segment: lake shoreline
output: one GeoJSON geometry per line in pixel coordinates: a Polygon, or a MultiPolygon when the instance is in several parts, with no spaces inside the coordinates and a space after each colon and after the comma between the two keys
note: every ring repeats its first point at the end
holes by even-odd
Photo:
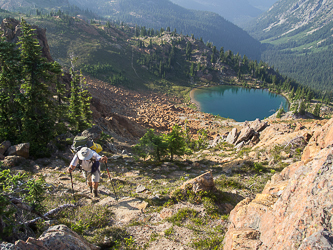
{"type": "MultiPolygon", "coordinates": [[[[217,86],[222,86],[220,85],[227,86],[235,86],[245,88],[240,85],[236,84],[213,84],[215,85],[205,86],[201,86],[192,88],[189,94],[190,95],[190,99],[191,103],[192,103],[197,107],[198,111],[201,111],[201,106],[199,102],[194,99],[194,92],[199,89],[207,88],[217,86]]],[[[255,89],[266,90],[270,93],[279,95],[285,98],[288,104],[288,109],[290,109],[291,103],[289,100],[288,96],[285,95],[285,93],[280,93],[280,94],[273,92],[272,92],[267,88],[256,88],[252,87],[248,89],[255,89]]]]}
{"type": "MultiPolygon", "coordinates": [[[[251,90],[251,89],[256,90],[261,90],[273,95],[278,96],[280,96],[280,98],[284,99],[283,104],[284,109],[288,109],[286,111],[290,109],[290,103],[286,93],[279,93],[272,92],[267,88],[256,88],[252,87],[248,88],[241,86],[237,84],[216,84],[212,85],[209,85],[194,87],[190,90],[189,95],[191,103],[195,105],[198,110],[198,111],[206,113],[214,114],[217,112],[211,111],[203,111],[203,109],[207,109],[200,102],[195,99],[195,91],[200,90],[208,89],[212,87],[222,86],[237,87],[246,90],[246,89],[251,90]]],[[[272,107],[275,112],[274,113],[280,108],[278,107],[275,108],[275,104],[274,107],[272,107]]],[[[229,117],[231,115],[229,114],[223,114],[229,117]]],[[[239,113],[236,110],[237,114],[239,113]]]]}
{"type": "Polygon", "coordinates": [[[191,89],[191,90],[189,94],[190,95],[190,99],[191,103],[192,103],[196,106],[198,111],[201,111],[201,106],[199,102],[195,100],[194,95],[195,90],[200,89],[198,88],[195,88],[191,89]]]}

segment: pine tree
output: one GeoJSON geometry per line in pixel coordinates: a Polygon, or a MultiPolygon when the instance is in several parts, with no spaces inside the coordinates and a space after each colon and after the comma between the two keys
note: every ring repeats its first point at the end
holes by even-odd
{"type": "Polygon", "coordinates": [[[173,126],[172,131],[168,134],[164,136],[164,140],[165,140],[168,146],[168,150],[170,155],[170,160],[173,161],[174,157],[174,155],[179,155],[177,156],[183,155],[185,154],[186,146],[185,140],[183,136],[182,137],[183,133],[178,125],[174,125],[176,126],[173,126]]]}
{"type": "Polygon", "coordinates": [[[75,71],[74,66],[75,62],[77,58],[74,58],[74,56],[71,56],[71,66],[70,71],[71,79],[71,93],[69,107],[69,117],[70,123],[74,130],[81,131],[91,126],[92,114],[90,107],[91,95],[85,87],[85,83],[81,71],[79,74],[75,71]]]}
{"type": "Polygon", "coordinates": [[[21,54],[22,72],[23,81],[21,87],[24,93],[24,99],[22,102],[24,109],[22,123],[22,141],[29,141],[31,144],[30,148],[32,153],[46,153],[42,150],[50,140],[54,132],[54,126],[56,118],[55,106],[48,85],[51,80],[61,72],[59,64],[55,62],[53,63],[47,62],[45,58],[42,57],[41,48],[38,41],[35,37],[34,30],[22,18],[22,35],[19,39],[19,42],[21,54]]]}
{"type": "Polygon", "coordinates": [[[6,41],[4,37],[0,37],[0,68],[1,66],[0,76],[0,138],[12,141],[13,143],[17,139],[22,129],[21,117],[23,113],[23,107],[20,101],[23,100],[23,95],[20,91],[21,78],[22,78],[20,63],[20,57],[19,50],[15,49],[16,45],[12,43],[6,41]]]}

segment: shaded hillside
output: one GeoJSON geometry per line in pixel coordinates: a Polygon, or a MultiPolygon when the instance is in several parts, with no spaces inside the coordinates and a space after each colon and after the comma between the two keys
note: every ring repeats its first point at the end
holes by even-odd
{"type": "Polygon", "coordinates": [[[204,1],[198,0],[171,0],[172,2],[181,6],[188,9],[192,9],[204,11],[209,11],[214,12],[220,15],[224,18],[232,22],[237,25],[239,25],[252,19],[256,17],[262,13],[262,11],[250,4],[248,0],[238,0],[234,1],[224,0],[223,1],[215,0],[204,1]]]}
{"type": "Polygon", "coordinates": [[[129,23],[136,24],[156,29],[165,28],[169,26],[172,30],[176,29],[178,33],[188,34],[189,35],[194,34],[198,38],[202,37],[206,41],[212,42],[218,47],[224,46],[225,48],[249,57],[254,59],[259,58],[260,52],[260,44],[240,28],[227,21],[219,15],[209,12],[188,10],[172,3],[168,0],[157,1],[159,2],[143,0],[125,0],[109,1],[101,0],[95,1],[93,5],[87,1],[79,0],[71,0],[72,3],[85,8],[90,8],[96,13],[107,18],[116,19],[129,23]]]}
{"type": "Polygon", "coordinates": [[[278,68],[282,72],[296,79],[304,84],[322,91],[330,91],[332,87],[332,50],[333,46],[332,27],[333,29],[332,15],[333,3],[330,1],[306,0],[308,1],[288,0],[284,0],[278,2],[268,11],[261,16],[255,21],[249,24],[245,29],[253,36],[258,39],[263,43],[269,44],[266,51],[262,55],[262,59],[278,68]]]}

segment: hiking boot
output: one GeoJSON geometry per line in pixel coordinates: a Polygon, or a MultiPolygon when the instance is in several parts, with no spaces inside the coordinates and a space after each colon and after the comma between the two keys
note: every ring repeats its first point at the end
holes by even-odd
{"type": "Polygon", "coordinates": [[[93,191],[92,186],[90,186],[90,193],[94,192],[93,191]]]}
{"type": "Polygon", "coordinates": [[[93,197],[98,197],[98,192],[96,188],[96,190],[94,189],[93,193],[93,197]]]}

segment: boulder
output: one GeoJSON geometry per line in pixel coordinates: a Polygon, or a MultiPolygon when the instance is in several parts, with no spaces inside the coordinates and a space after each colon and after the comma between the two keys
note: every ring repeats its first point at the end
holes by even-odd
{"type": "Polygon", "coordinates": [[[3,165],[6,167],[12,167],[17,166],[24,162],[25,161],[27,160],[23,157],[19,156],[9,156],[5,157],[5,158],[3,162],[3,165]]]}
{"type": "Polygon", "coordinates": [[[227,137],[226,142],[230,144],[234,144],[237,139],[238,135],[237,130],[237,128],[233,128],[231,132],[229,133],[227,137]]]}
{"type": "Polygon", "coordinates": [[[17,248],[12,249],[19,250],[60,250],[64,249],[81,250],[96,250],[100,248],[88,242],[82,237],[77,234],[64,225],[57,225],[51,227],[47,230],[37,239],[29,238],[25,241],[20,240],[14,243],[17,248]]]}
{"type": "Polygon", "coordinates": [[[98,125],[94,125],[92,128],[85,130],[82,132],[82,135],[87,137],[95,141],[99,140],[103,131],[98,125]]]}
{"type": "Polygon", "coordinates": [[[4,155],[5,153],[11,145],[10,141],[5,141],[1,143],[0,146],[0,155],[4,155]]]}
{"type": "Polygon", "coordinates": [[[21,156],[25,158],[29,158],[29,153],[30,143],[24,143],[20,144],[9,147],[6,153],[9,156],[21,156]]]}
{"type": "Polygon", "coordinates": [[[259,119],[258,118],[253,122],[252,122],[250,126],[254,131],[259,133],[260,132],[264,130],[267,126],[268,124],[267,122],[263,122],[259,119]]]}
{"type": "Polygon", "coordinates": [[[255,132],[253,128],[249,127],[246,127],[241,130],[239,135],[237,139],[234,144],[236,145],[244,141],[245,142],[246,142],[251,139],[255,132]]]}
{"type": "Polygon", "coordinates": [[[209,172],[203,174],[195,178],[185,182],[180,188],[181,190],[185,190],[189,188],[187,187],[191,187],[191,188],[194,193],[197,193],[201,191],[210,191],[214,189],[215,187],[212,172],[209,171],[209,172]]]}
{"type": "Polygon", "coordinates": [[[245,143],[243,140],[242,142],[241,142],[234,147],[237,151],[238,151],[244,147],[245,143]]]}

